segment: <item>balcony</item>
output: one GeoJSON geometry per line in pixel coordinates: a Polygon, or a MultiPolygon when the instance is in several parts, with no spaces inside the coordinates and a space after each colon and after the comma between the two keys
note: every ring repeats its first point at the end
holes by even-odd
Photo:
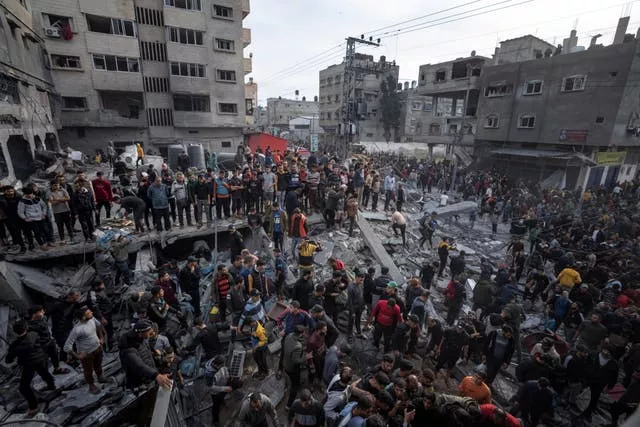
{"type": "Polygon", "coordinates": [[[248,15],[249,15],[251,10],[250,5],[250,0],[242,0],[242,15],[244,20],[248,15]]]}
{"type": "Polygon", "coordinates": [[[243,48],[244,48],[248,47],[251,43],[252,39],[252,34],[251,29],[247,28],[243,28],[242,31],[242,36],[241,41],[242,39],[243,48]]]}
{"type": "Polygon", "coordinates": [[[136,58],[140,57],[139,43],[137,38],[118,35],[100,33],[87,31],[85,36],[87,51],[93,53],[107,53],[111,55],[136,58]]]}
{"type": "Polygon", "coordinates": [[[12,122],[16,124],[25,119],[23,116],[23,110],[21,105],[19,104],[0,102],[0,123],[8,123],[12,122]]]}
{"type": "Polygon", "coordinates": [[[243,58],[243,62],[244,72],[245,75],[252,73],[252,58],[250,57],[248,58],[243,58]]]}
{"type": "Polygon", "coordinates": [[[67,110],[63,110],[61,116],[61,123],[63,127],[118,127],[143,128],[147,128],[146,117],[146,112],[143,110],[138,111],[138,117],[123,117],[117,110],[104,109],[99,110],[81,111],[67,110]]]}
{"type": "Polygon", "coordinates": [[[422,95],[441,94],[459,92],[463,92],[467,90],[479,89],[480,85],[478,76],[471,76],[451,80],[437,81],[434,80],[422,82],[418,88],[418,92],[422,95]]]}
{"type": "Polygon", "coordinates": [[[98,70],[93,70],[92,73],[93,86],[95,90],[130,92],[143,92],[143,82],[141,73],[98,70]]]}
{"type": "Polygon", "coordinates": [[[198,128],[215,126],[215,113],[211,112],[175,111],[173,111],[174,125],[176,127],[181,127],[188,128],[193,127],[198,128]]]}

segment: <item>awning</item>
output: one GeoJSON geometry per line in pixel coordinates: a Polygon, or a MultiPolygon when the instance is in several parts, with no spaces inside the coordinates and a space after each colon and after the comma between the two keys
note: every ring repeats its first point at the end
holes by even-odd
{"type": "Polygon", "coordinates": [[[574,152],[557,151],[547,150],[524,149],[516,148],[499,148],[501,149],[492,150],[491,155],[506,155],[518,157],[523,157],[543,159],[568,160],[575,160],[590,166],[594,166],[598,163],[582,153],[574,152]]]}

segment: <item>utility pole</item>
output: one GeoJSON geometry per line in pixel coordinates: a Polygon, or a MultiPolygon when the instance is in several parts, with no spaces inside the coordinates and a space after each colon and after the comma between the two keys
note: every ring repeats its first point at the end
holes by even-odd
{"type": "Polygon", "coordinates": [[[357,119],[357,107],[355,97],[355,82],[357,74],[366,73],[379,74],[374,70],[366,68],[357,67],[355,63],[356,47],[356,43],[378,47],[380,46],[380,39],[373,41],[372,36],[366,41],[363,34],[360,38],[350,37],[347,38],[346,53],[344,62],[343,89],[341,110],[342,126],[342,132],[344,136],[344,158],[348,156],[352,135],[351,123],[357,119]]]}

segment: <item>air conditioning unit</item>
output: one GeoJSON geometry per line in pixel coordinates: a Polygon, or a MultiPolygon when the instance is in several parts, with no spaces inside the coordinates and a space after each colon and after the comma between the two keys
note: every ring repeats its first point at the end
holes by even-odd
{"type": "Polygon", "coordinates": [[[48,37],[56,38],[60,38],[61,37],[60,33],[60,29],[56,27],[50,27],[45,29],[45,35],[48,37]]]}

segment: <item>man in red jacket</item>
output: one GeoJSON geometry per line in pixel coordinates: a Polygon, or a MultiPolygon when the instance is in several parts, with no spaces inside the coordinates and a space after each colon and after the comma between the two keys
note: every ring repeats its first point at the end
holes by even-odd
{"type": "Polygon", "coordinates": [[[100,218],[101,208],[104,207],[106,214],[106,218],[110,218],[111,214],[111,203],[113,200],[113,194],[111,184],[108,180],[103,177],[103,172],[101,171],[96,172],[97,177],[91,182],[94,190],[94,195],[96,203],[95,214],[96,226],[100,226],[100,218]]]}
{"type": "Polygon", "coordinates": [[[371,323],[375,318],[375,323],[373,336],[374,340],[374,345],[377,349],[382,335],[384,338],[384,353],[388,352],[391,344],[391,339],[397,325],[403,322],[403,318],[400,308],[396,303],[395,297],[387,300],[380,300],[375,306],[367,323],[367,329],[370,328],[371,323]]]}

